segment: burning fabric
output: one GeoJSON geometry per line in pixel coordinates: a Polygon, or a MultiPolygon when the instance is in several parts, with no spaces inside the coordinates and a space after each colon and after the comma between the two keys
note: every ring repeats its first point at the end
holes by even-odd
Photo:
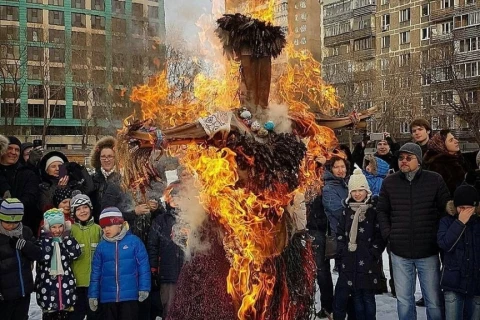
{"type": "MultiPolygon", "coordinates": [[[[124,183],[127,188],[140,191],[156,176],[148,164],[151,151],[157,149],[172,151],[172,146],[183,145],[181,162],[195,178],[199,193],[198,199],[208,218],[200,228],[201,237],[210,241],[209,251],[196,253],[184,267],[178,283],[176,297],[168,316],[169,320],[198,319],[239,320],[294,320],[309,319],[314,301],[314,283],[315,269],[311,241],[305,230],[305,193],[321,180],[321,172],[316,159],[329,157],[329,151],[337,142],[331,129],[318,126],[313,115],[297,105],[293,112],[273,119],[268,111],[268,97],[270,84],[271,58],[279,55],[286,42],[280,28],[238,14],[227,15],[218,20],[218,33],[227,52],[240,54],[242,80],[247,90],[241,109],[221,111],[190,121],[182,121],[183,125],[162,130],[142,130],[143,122],[128,123],[118,136],[123,146],[120,150],[123,159],[121,166],[124,173],[124,183]]],[[[151,109],[152,104],[148,97],[136,95],[136,99],[151,109]]],[[[182,238],[185,248],[193,240],[182,238]]],[[[182,221],[181,230],[188,228],[182,221]]]]}

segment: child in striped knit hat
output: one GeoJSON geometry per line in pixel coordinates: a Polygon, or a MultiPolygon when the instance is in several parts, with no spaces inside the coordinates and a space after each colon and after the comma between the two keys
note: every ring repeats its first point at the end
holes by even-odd
{"type": "Polygon", "coordinates": [[[41,258],[41,249],[36,244],[32,231],[27,227],[22,225],[22,220],[24,213],[24,206],[17,198],[8,198],[0,203],[0,312],[2,320],[8,320],[27,319],[30,302],[30,296],[33,291],[34,287],[33,277],[31,269],[31,263],[41,258]]]}
{"type": "Polygon", "coordinates": [[[131,320],[138,319],[138,303],[147,300],[151,286],[151,276],[148,255],[143,242],[129,231],[128,223],[124,221],[122,214],[117,207],[107,207],[102,212],[99,219],[100,225],[104,232],[103,239],[98,246],[93,259],[88,296],[90,308],[95,312],[101,304],[103,317],[107,320],[131,320]]]}
{"type": "Polygon", "coordinates": [[[43,312],[42,320],[49,320],[68,319],[76,301],[76,297],[75,290],[76,286],[74,277],[71,266],[73,260],[77,259],[81,253],[80,247],[76,240],[70,236],[70,222],[65,221],[64,214],[61,209],[50,209],[44,213],[44,226],[39,241],[42,252],[42,257],[37,264],[37,274],[35,287],[37,302],[43,312]]]}
{"type": "Polygon", "coordinates": [[[95,319],[96,315],[95,312],[91,311],[88,305],[88,289],[90,282],[91,267],[94,253],[101,239],[102,231],[99,225],[94,222],[92,212],[93,208],[91,200],[87,195],[81,194],[75,194],[70,201],[70,210],[72,217],[75,221],[72,227],[71,235],[76,239],[80,246],[82,252],[79,258],[73,261],[72,266],[73,271],[76,281],[76,292],[77,298],[73,312],[70,317],[70,320],[83,320],[87,315],[87,320],[95,319]]]}

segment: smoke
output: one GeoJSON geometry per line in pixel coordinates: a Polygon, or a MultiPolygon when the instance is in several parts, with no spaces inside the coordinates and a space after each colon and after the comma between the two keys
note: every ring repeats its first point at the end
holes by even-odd
{"type": "Polygon", "coordinates": [[[210,249],[210,243],[203,241],[201,231],[202,227],[208,216],[198,199],[199,193],[198,189],[194,186],[193,181],[189,180],[182,182],[182,187],[178,188],[178,193],[172,195],[178,211],[176,224],[173,227],[172,233],[173,235],[173,241],[183,249],[185,253],[185,259],[189,260],[193,254],[206,251],[210,249]]]}
{"type": "Polygon", "coordinates": [[[292,121],[288,117],[288,106],[279,104],[270,104],[268,109],[268,120],[273,121],[275,125],[274,131],[277,133],[291,133],[292,129],[292,121]]]}

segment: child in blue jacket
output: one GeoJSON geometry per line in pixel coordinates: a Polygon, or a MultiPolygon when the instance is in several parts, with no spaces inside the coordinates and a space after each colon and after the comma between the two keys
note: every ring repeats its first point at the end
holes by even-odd
{"type": "Polygon", "coordinates": [[[453,204],[451,200],[447,205],[447,211],[450,215],[441,219],[437,238],[439,247],[443,250],[444,256],[441,283],[441,287],[444,292],[446,319],[451,320],[480,320],[480,217],[478,213],[478,209],[480,202],[480,196],[474,187],[467,185],[462,185],[455,190],[453,204]]]}
{"type": "Polygon", "coordinates": [[[93,258],[89,292],[89,304],[92,311],[96,311],[100,302],[105,320],[131,320],[138,319],[138,301],[142,302],[148,297],[151,286],[151,278],[149,261],[147,252],[143,242],[129,231],[128,223],[125,222],[119,209],[115,207],[108,207],[103,210],[99,219],[99,223],[103,230],[103,238],[97,248],[93,258]]]}

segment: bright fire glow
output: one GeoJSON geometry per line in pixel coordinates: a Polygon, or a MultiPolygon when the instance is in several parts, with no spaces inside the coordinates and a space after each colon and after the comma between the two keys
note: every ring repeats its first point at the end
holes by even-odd
{"type": "MultiPolygon", "coordinates": [[[[289,58],[296,64],[286,66],[285,73],[279,78],[276,99],[289,106],[289,115],[297,124],[296,133],[303,137],[308,151],[300,169],[300,186],[291,193],[279,184],[274,190],[258,194],[237,186],[239,176],[236,160],[236,154],[226,147],[219,152],[217,148],[194,145],[188,145],[181,161],[198,180],[197,183],[200,187],[200,202],[209,214],[220,223],[225,232],[224,245],[231,263],[231,267],[227,280],[227,288],[238,310],[238,319],[266,319],[265,311],[272,297],[275,276],[273,258],[281,254],[288,242],[286,213],[284,209],[290,204],[296,194],[305,192],[321,180],[321,173],[316,168],[315,160],[319,157],[329,157],[329,151],[336,145],[337,141],[333,131],[316,124],[315,117],[310,108],[324,112],[341,106],[336,99],[335,90],[321,79],[320,64],[314,60],[309,52],[296,52],[290,44],[286,49],[289,58]]],[[[193,98],[171,100],[168,93],[175,89],[169,85],[166,72],[161,73],[145,84],[134,89],[131,95],[131,100],[140,103],[144,119],[153,118],[158,127],[165,129],[187,123],[193,123],[199,118],[219,110],[231,110],[239,107],[238,90],[240,81],[239,66],[236,62],[228,62],[223,58],[218,58],[222,63],[226,63],[223,68],[209,74],[198,74],[195,79],[193,98]]],[[[275,0],[270,0],[259,10],[252,10],[248,12],[255,18],[273,22],[275,0]]],[[[282,298],[282,320],[293,320],[294,303],[288,303],[288,292],[285,288],[282,298]]],[[[201,38],[206,38],[204,31],[201,38]]]]}

